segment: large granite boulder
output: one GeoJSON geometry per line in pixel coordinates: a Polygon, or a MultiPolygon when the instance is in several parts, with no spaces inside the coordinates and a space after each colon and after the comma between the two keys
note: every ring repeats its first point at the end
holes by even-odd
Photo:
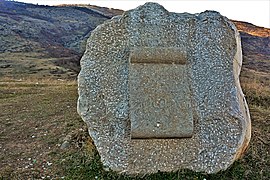
{"type": "Polygon", "coordinates": [[[249,143],[251,127],[248,108],[239,83],[239,77],[242,61],[242,53],[239,33],[235,27],[228,19],[213,11],[206,11],[200,14],[176,13],[169,12],[157,3],[148,3],[114,18],[97,27],[92,33],[88,41],[85,53],[81,60],[81,71],[78,78],[79,88],[78,111],[82,118],[88,125],[90,135],[93,139],[105,168],[122,173],[135,174],[154,173],[160,171],[173,171],[184,168],[202,172],[213,173],[226,169],[243,154],[249,143]]]}

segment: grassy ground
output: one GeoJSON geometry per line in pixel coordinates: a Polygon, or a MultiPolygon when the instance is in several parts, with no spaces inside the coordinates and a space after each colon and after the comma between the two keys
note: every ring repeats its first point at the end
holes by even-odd
{"type": "Polygon", "coordinates": [[[0,174],[4,177],[22,178],[31,177],[38,178],[51,176],[47,178],[58,177],[65,173],[59,173],[59,169],[57,162],[62,159],[64,151],[60,150],[60,145],[64,142],[64,138],[68,136],[72,136],[81,131],[84,124],[79,117],[76,112],[77,87],[75,82],[69,82],[53,80],[39,80],[15,81],[5,80],[0,83],[0,107],[1,111],[0,122],[0,174]]]}
{"type": "MultiPolygon", "coordinates": [[[[6,52],[4,53],[0,53],[0,78],[6,77],[13,78],[32,78],[36,79],[37,78],[50,79],[54,78],[63,79],[74,79],[77,75],[72,68],[64,68],[67,67],[73,67],[76,65],[72,64],[64,64],[64,62],[69,62],[72,57],[67,57],[55,58],[47,57],[47,55],[43,53],[29,52],[25,53],[21,52],[12,53],[6,52]],[[55,64],[61,64],[62,62],[62,66],[58,66],[55,64]]],[[[74,68],[77,69],[79,68],[74,68]]]]}
{"type": "Polygon", "coordinates": [[[234,164],[226,171],[211,175],[197,173],[187,170],[183,170],[171,173],[158,173],[141,177],[130,177],[122,175],[118,175],[112,172],[107,172],[102,169],[100,158],[88,134],[84,123],[77,114],[76,108],[77,94],[77,86],[75,81],[51,80],[53,79],[41,80],[36,79],[20,80],[4,79],[0,80],[0,175],[0,179],[50,179],[54,178],[59,179],[155,179],[214,179],[270,179],[270,97],[269,80],[267,74],[258,74],[245,71],[242,74],[242,85],[248,100],[252,119],[252,137],[249,149],[243,158],[234,164]],[[63,148],[63,141],[67,147],[63,148]]]}

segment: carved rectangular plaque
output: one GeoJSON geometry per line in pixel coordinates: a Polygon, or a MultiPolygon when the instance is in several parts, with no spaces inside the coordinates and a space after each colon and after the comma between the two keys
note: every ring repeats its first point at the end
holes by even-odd
{"type": "Polygon", "coordinates": [[[130,56],[129,71],[129,87],[130,97],[129,101],[130,107],[131,133],[131,138],[176,138],[191,137],[193,133],[193,122],[191,100],[191,94],[185,54],[178,50],[165,48],[159,49],[142,49],[133,51],[130,56]]]}

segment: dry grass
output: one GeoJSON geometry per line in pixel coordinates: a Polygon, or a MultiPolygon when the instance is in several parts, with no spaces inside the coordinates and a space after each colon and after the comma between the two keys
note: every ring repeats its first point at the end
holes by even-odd
{"type": "Polygon", "coordinates": [[[50,178],[55,177],[59,177],[63,175],[56,162],[61,161],[64,153],[59,147],[63,142],[65,137],[69,134],[70,136],[75,137],[77,132],[81,132],[84,124],[76,112],[77,86],[75,82],[71,82],[39,80],[14,81],[5,79],[0,82],[0,110],[1,108],[0,125],[0,176],[16,179],[39,178],[50,176],[50,178]]]}
{"type": "Polygon", "coordinates": [[[130,177],[109,172],[104,171],[95,147],[89,136],[84,123],[78,115],[76,110],[77,92],[77,86],[76,81],[71,81],[53,78],[43,79],[33,77],[25,79],[23,78],[4,78],[0,79],[0,107],[1,111],[0,122],[0,177],[11,179],[35,179],[46,178],[48,179],[65,177],[67,179],[208,179],[270,179],[270,117],[269,100],[270,92],[267,83],[269,83],[264,75],[258,76],[243,72],[242,77],[242,86],[249,104],[252,121],[252,137],[249,149],[243,159],[235,163],[226,171],[211,175],[197,173],[187,170],[183,170],[171,173],[164,173],[162,172],[142,177],[130,177]],[[66,149],[61,149],[60,147],[68,136],[70,146],[66,149]]]}
{"type": "Polygon", "coordinates": [[[59,78],[64,79],[75,79],[76,75],[78,75],[74,71],[67,67],[61,66],[57,66],[55,62],[65,61],[69,58],[61,57],[63,58],[51,58],[46,55],[42,53],[29,52],[27,53],[20,52],[16,53],[0,53],[0,79],[6,78],[15,79],[55,79],[59,78]]]}
{"type": "Polygon", "coordinates": [[[245,71],[242,73],[241,84],[241,85],[246,96],[247,100],[250,105],[254,105],[268,109],[270,108],[270,75],[266,73],[260,73],[249,70],[250,71],[245,71]]]}

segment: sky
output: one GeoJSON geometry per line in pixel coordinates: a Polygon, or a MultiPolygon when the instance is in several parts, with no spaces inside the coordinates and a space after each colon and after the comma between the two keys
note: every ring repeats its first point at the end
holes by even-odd
{"type": "Polygon", "coordinates": [[[156,2],[164,6],[168,11],[181,13],[185,12],[192,13],[198,13],[202,12],[206,10],[214,10],[219,12],[230,19],[242,21],[249,22],[255,25],[270,28],[270,0],[15,0],[17,1],[36,4],[43,5],[48,5],[71,4],[89,4],[94,5],[111,8],[126,10],[132,9],[147,2],[156,2]]]}

